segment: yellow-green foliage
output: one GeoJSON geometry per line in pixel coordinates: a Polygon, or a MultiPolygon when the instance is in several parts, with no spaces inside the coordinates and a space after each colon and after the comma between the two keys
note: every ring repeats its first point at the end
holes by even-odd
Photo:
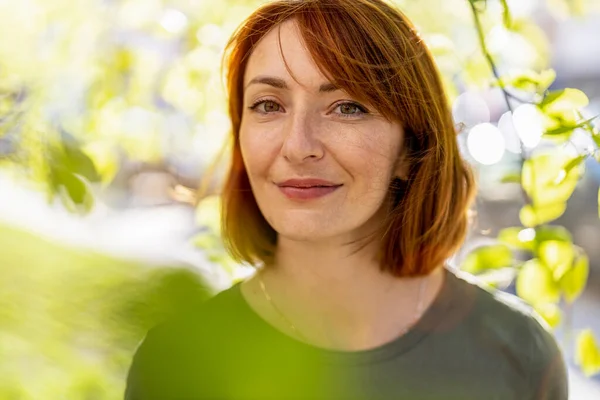
{"type": "Polygon", "coordinates": [[[47,241],[33,234],[0,225],[0,377],[0,399],[114,399],[122,397],[125,375],[135,348],[149,327],[173,314],[196,306],[212,293],[201,277],[187,269],[167,267],[150,267],[86,251],[73,249],[47,241]]]}

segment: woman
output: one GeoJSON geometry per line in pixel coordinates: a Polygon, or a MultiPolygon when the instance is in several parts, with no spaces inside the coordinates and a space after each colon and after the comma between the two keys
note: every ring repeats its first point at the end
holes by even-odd
{"type": "Polygon", "coordinates": [[[479,399],[567,399],[566,369],[555,341],[529,308],[500,293],[491,293],[445,268],[444,263],[463,242],[474,189],[472,174],[459,155],[452,118],[433,59],[411,23],[399,11],[380,0],[281,0],[264,5],[245,21],[229,42],[227,57],[229,109],[233,127],[232,165],[223,191],[223,236],[231,254],[238,260],[258,267],[257,274],[210,299],[193,315],[186,315],[152,329],[137,351],[128,378],[127,399],[479,399]]]}

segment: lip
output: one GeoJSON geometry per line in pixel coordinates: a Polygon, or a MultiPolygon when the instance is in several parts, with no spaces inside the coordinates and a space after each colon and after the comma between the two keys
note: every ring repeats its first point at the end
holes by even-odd
{"type": "Polygon", "coordinates": [[[325,186],[303,187],[279,186],[279,188],[284,195],[290,199],[295,200],[309,200],[318,198],[323,197],[339,189],[343,185],[336,185],[334,186],[325,186]]]}
{"type": "Polygon", "coordinates": [[[308,188],[317,187],[317,186],[326,187],[332,187],[341,186],[341,185],[325,180],[321,179],[311,178],[304,179],[290,179],[276,184],[280,187],[308,188]]]}

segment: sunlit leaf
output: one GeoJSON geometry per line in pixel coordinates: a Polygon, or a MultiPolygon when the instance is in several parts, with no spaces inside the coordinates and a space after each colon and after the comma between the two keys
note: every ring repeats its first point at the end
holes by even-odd
{"type": "Polygon", "coordinates": [[[552,221],[563,215],[566,210],[566,203],[557,203],[548,205],[538,206],[526,205],[520,210],[519,217],[522,224],[526,227],[532,228],[552,221]]]}
{"type": "Polygon", "coordinates": [[[535,309],[538,314],[546,321],[551,328],[556,328],[560,323],[562,319],[562,313],[560,308],[557,304],[551,303],[541,303],[535,305],[535,309]]]}
{"type": "Polygon", "coordinates": [[[556,78],[556,74],[555,70],[551,69],[548,69],[541,71],[538,76],[538,80],[537,83],[538,84],[537,91],[541,93],[547,90],[552,84],[555,80],[556,78]]]}
{"type": "Polygon", "coordinates": [[[460,268],[465,271],[473,274],[477,274],[486,270],[512,266],[513,262],[513,256],[511,250],[505,245],[499,244],[478,247],[467,255],[460,268]]]}
{"type": "Polygon", "coordinates": [[[559,90],[551,91],[547,93],[544,97],[542,102],[539,103],[539,107],[543,108],[560,98],[564,94],[566,89],[561,89],[559,90]]]}
{"type": "Polygon", "coordinates": [[[544,225],[535,228],[535,240],[538,246],[542,244],[543,242],[551,240],[554,241],[562,241],[572,243],[573,239],[571,234],[568,229],[562,226],[552,225],[544,225]]]}
{"type": "Polygon", "coordinates": [[[567,88],[561,90],[550,92],[539,105],[546,112],[551,113],[564,110],[568,110],[579,109],[587,106],[589,102],[588,96],[579,89],[567,88]]]}
{"type": "Polygon", "coordinates": [[[552,114],[546,113],[542,113],[543,127],[543,138],[557,144],[562,144],[570,139],[576,128],[572,129],[579,122],[573,110],[569,110],[552,114]]]}
{"type": "Polygon", "coordinates": [[[517,277],[516,284],[517,295],[526,301],[533,305],[537,304],[556,303],[560,300],[560,289],[558,285],[554,280],[552,275],[552,271],[538,259],[533,259],[524,263],[517,277]]]}
{"type": "Polygon", "coordinates": [[[559,241],[564,242],[570,245],[572,242],[572,237],[569,231],[565,228],[561,226],[545,225],[534,228],[511,227],[502,229],[498,234],[497,239],[502,243],[516,248],[522,250],[533,251],[537,252],[540,245],[547,241],[559,241]]]}
{"type": "Polygon", "coordinates": [[[100,176],[101,181],[104,185],[108,185],[116,175],[119,169],[120,165],[119,159],[115,147],[107,143],[96,141],[87,144],[82,150],[84,152],[92,159],[97,171],[100,176]]]}
{"type": "Polygon", "coordinates": [[[576,124],[568,124],[562,125],[556,128],[545,131],[545,135],[553,136],[558,135],[574,131],[576,129],[583,128],[589,125],[589,123],[597,118],[599,116],[594,116],[594,117],[576,124]]]}
{"type": "Polygon", "coordinates": [[[563,168],[566,174],[570,173],[575,167],[579,167],[580,166],[582,162],[586,160],[588,156],[586,155],[581,155],[574,158],[566,164],[563,168]]]}
{"type": "Polygon", "coordinates": [[[589,262],[588,257],[584,254],[580,254],[575,261],[573,265],[562,277],[559,283],[564,294],[565,298],[568,303],[573,303],[580,295],[583,291],[587,283],[589,272],[589,262]]]}
{"type": "Polygon", "coordinates": [[[498,234],[497,239],[502,243],[507,245],[512,246],[518,249],[531,251],[534,249],[535,237],[535,232],[532,228],[526,229],[519,227],[509,227],[501,230],[498,234]]]}
{"type": "Polygon", "coordinates": [[[522,184],[523,188],[531,198],[536,207],[566,202],[572,194],[576,186],[581,174],[580,168],[572,167],[569,171],[565,171],[564,166],[567,166],[579,156],[572,157],[559,150],[535,155],[531,158],[525,161],[522,171],[522,184]]]}
{"type": "Polygon", "coordinates": [[[88,155],[81,150],[79,141],[69,134],[65,132],[61,132],[60,137],[60,142],[54,144],[50,147],[49,162],[57,169],[62,169],[81,176],[92,182],[100,181],[100,177],[93,162],[88,155]]]}
{"type": "Polygon", "coordinates": [[[576,362],[582,369],[585,375],[589,377],[596,374],[600,373],[600,349],[591,329],[587,329],[579,333],[577,340],[576,362]]]}
{"type": "Polygon", "coordinates": [[[570,242],[558,241],[549,240],[549,241],[542,242],[537,251],[539,259],[553,272],[553,279],[557,281],[561,279],[565,273],[571,269],[575,256],[575,250],[570,242]]]}
{"type": "Polygon", "coordinates": [[[93,162],[88,155],[83,152],[76,144],[65,143],[64,150],[65,151],[64,166],[72,172],[84,177],[91,182],[99,182],[100,177],[93,162]]]}
{"type": "Polygon", "coordinates": [[[60,166],[55,166],[52,170],[52,181],[55,192],[58,193],[65,206],[72,212],[79,212],[86,213],[92,210],[94,202],[94,198],[92,193],[89,188],[85,178],[70,171],[60,166]]]}
{"type": "Polygon", "coordinates": [[[534,92],[540,94],[544,93],[556,78],[556,72],[552,69],[547,69],[540,72],[539,73],[533,70],[525,70],[502,77],[501,82],[505,85],[520,90],[528,92],[534,92]]]}

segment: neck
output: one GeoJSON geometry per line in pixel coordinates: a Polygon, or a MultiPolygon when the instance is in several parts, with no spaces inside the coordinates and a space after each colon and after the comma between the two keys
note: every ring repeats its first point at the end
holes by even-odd
{"type": "Polygon", "coordinates": [[[414,318],[418,303],[419,285],[423,279],[427,281],[422,296],[423,305],[427,308],[441,286],[443,275],[440,268],[430,276],[410,278],[399,278],[380,271],[374,256],[373,246],[368,246],[357,254],[349,255],[349,248],[319,245],[310,246],[305,242],[294,242],[283,241],[279,244],[274,265],[267,265],[247,284],[254,287],[246,297],[255,297],[253,308],[269,322],[286,332],[290,333],[290,327],[265,299],[256,281],[259,275],[277,308],[292,322],[303,336],[321,347],[352,350],[372,347],[394,339],[414,318]]]}
{"type": "Polygon", "coordinates": [[[266,267],[265,270],[282,284],[301,292],[312,292],[321,294],[330,293],[325,297],[334,300],[335,296],[347,297],[351,293],[357,294],[357,290],[364,291],[371,285],[380,290],[386,291],[394,278],[387,274],[380,272],[378,262],[375,257],[376,249],[373,244],[369,244],[358,252],[351,254],[353,247],[347,245],[322,242],[293,241],[280,238],[276,252],[274,264],[266,267]]]}

